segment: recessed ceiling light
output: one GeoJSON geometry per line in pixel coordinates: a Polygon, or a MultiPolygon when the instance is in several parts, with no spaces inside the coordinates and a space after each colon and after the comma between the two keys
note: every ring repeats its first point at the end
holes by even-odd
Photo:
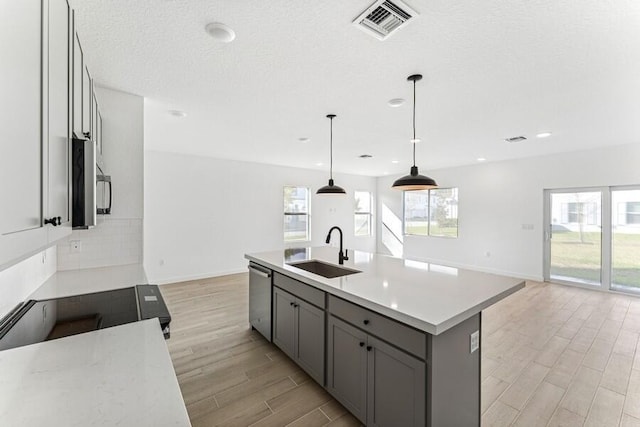
{"type": "Polygon", "coordinates": [[[386,171],[382,173],[385,175],[388,175],[388,172],[386,171]]]}
{"type": "Polygon", "coordinates": [[[206,31],[210,36],[216,40],[227,43],[233,41],[236,35],[233,29],[226,25],[222,23],[208,23],[205,28],[206,31]]]}
{"type": "Polygon", "coordinates": [[[552,133],[550,132],[541,132],[536,135],[537,138],[546,138],[552,135],[552,133]]]}
{"type": "Polygon", "coordinates": [[[399,160],[391,160],[391,163],[396,164],[400,163],[399,162],[399,160]]]}
{"type": "Polygon", "coordinates": [[[369,154],[362,154],[357,157],[365,159],[369,158],[372,158],[373,156],[369,154]]]}
{"type": "Polygon", "coordinates": [[[480,157],[476,159],[478,160],[476,161],[481,162],[485,162],[487,159],[483,157],[480,157]]]}
{"type": "Polygon", "coordinates": [[[173,116],[182,118],[187,116],[187,113],[183,111],[179,110],[168,110],[168,113],[173,116]]]}
{"type": "Polygon", "coordinates": [[[316,166],[320,167],[318,166],[323,166],[323,163],[322,162],[318,162],[317,161],[316,166]]]}
{"type": "Polygon", "coordinates": [[[389,106],[395,108],[402,106],[405,102],[405,100],[401,98],[395,98],[390,100],[389,99],[388,104],[389,106]]]}
{"type": "Polygon", "coordinates": [[[310,140],[310,138],[306,137],[301,137],[297,139],[299,140],[298,141],[302,142],[303,143],[308,143],[310,140]]]}

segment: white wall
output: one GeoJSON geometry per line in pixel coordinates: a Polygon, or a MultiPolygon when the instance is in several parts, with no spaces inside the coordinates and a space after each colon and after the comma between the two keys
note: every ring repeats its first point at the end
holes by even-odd
{"type": "MultiPolygon", "coordinates": [[[[347,190],[347,196],[317,196],[314,191],[327,183],[328,176],[326,172],[153,151],[145,151],[145,169],[144,266],[151,282],[164,283],[246,271],[247,262],[243,257],[245,253],[284,248],[283,235],[283,186],[288,185],[309,186],[313,194],[311,202],[311,245],[323,245],[329,227],[336,225],[342,227],[346,247],[375,252],[375,237],[354,237],[354,190],[365,190],[375,193],[376,178],[349,175],[335,174],[335,182],[347,190]]],[[[337,233],[331,241],[337,243],[337,233]]]]}
{"type": "Polygon", "coordinates": [[[113,205],[111,215],[98,216],[98,224],[95,228],[87,230],[74,230],[71,235],[58,244],[58,270],[64,270],[130,264],[142,262],[142,232],[144,177],[143,170],[144,160],[144,101],[142,97],[97,86],[96,93],[103,119],[103,147],[104,172],[112,177],[113,191],[113,205]],[[81,240],[82,252],[71,252],[70,241],[81,240]]]}
{"type": "MultiPolygon", "coordinates": [[[[640,184],[640,144],[634,144],[600,149],[532,158],[421,172],[435,179],[441,187],[459,187],[459,237],[454,239],[420,236],[404,236],[404,258],[435,261],[455,266],[472,268],[539,280],[543,277],[543,189],[578,187],[627,185],[640,184]],[[534,224],[534,230],[523,230],[522,224],[534,224]]],[[[398,217],[402,219],[402,192],[390,188],[396,177],[378,178],[378,212],[384,202],[398,217]]],[[[378,252],[387,252],[378,238],[378,252]]]]}
{"type": "Polygon", "coordinates": [[[0,319],[4,316],[19,303],[24,301],[31,294],[43,283],[56,272],[56,246],[47,249],[24,260],[0,272],[0,319]]]}

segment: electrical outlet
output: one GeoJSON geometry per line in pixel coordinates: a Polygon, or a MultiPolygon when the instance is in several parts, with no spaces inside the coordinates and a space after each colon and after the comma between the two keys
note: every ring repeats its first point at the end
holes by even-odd
{"type": "Polygon", "coordinates": [[[474,331],[470,336],[470,353],[472,353],[479,349],[479,341],[480,337],[479,335],[479,331],[474,331]]]}
{"type": "Polygon", "coordinates": [[[79,240],[71,240],[70,243],[70,252],[74,253],[78,253],[82,251],[82,242],[79,240]]]}

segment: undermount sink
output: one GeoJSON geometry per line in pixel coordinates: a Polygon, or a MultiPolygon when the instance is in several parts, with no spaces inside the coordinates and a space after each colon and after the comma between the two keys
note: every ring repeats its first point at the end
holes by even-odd
{"type": "Polygon", "coordinates": [[[342,267],[316,260],[311,260],[294,263],[289,263],[290,266],[302,269],[311,273],[319,275],[328,278],[334,278],[344,276],[361,272],[361,271],[353,269],[342,267]]]}

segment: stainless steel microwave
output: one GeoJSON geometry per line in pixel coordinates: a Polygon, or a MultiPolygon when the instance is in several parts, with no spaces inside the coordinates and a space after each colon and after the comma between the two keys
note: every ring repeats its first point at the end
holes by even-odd
{"type": "Polygon", "coordinates": [[[111,177],[102,173],[101,169],[96,163],[96,151],[95,142],[89,139],[73,138],[72,143],[72,225],[74,229],[86,229],[97,225],[97,214],[110,214],[112,202],[112,188],[111,177]]]}

